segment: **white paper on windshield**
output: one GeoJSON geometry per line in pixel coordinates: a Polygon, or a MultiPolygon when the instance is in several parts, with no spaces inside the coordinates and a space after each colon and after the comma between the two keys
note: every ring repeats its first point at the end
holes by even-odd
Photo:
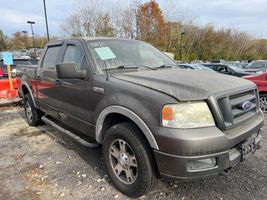
{"type": "Polygon", "coordinates": [[[115,55],[109,47],[101,47],[97,48],[94,48],[94,49],[102,61],[103,60],[115,59],[116,57],[115,55]]]}

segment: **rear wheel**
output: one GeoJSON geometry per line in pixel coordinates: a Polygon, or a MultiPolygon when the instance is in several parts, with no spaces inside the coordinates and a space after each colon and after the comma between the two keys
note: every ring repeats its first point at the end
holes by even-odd
{"type": "Polygon", "coordinates": [[[106,166],[112,180],[116,187],[123,193],[131,197],[135,197],[135,198],[143,196],[151,190],[157,179],[156,176],[156,170],[154,162],[150,148],[148,143],[139,129],[133,124],[128,122],[124,122],[113,126],[107,131],[104,138],[103,147],[103,153],[106,166]]]}
{"type": "Polygon", "coordinates": [[[30,94],[26,94],[24,97],[24,107],[25,113],[27,120],[28,124],[32,126],[36,126],[42,123],[41,118],[43,114],[44,113],[37,109],[36,109],[34,105],[31,97],[30,94]]]}
{"type": "Polygon", "coordinates": [[[260,94],[260,101],[259,99],[260,103],[259,101],[260,107],[260,109],[265,113],[267,113],[267,94],[260,94]]]}

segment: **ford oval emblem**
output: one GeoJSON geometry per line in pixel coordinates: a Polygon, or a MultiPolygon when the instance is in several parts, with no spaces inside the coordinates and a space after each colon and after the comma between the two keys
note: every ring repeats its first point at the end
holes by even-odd
{"type": "Polygon", "coordinates": [[[252,106],[252,102],[250,101],[245,101],[244,103],[243,101],[242,108],[244,111],[249,111],[250,110],[252,106]]]}

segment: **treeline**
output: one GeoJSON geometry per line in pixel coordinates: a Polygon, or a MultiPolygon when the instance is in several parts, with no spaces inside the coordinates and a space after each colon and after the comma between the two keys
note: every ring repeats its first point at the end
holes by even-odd
{"type": "MultiPolygon", "coordinates": [[[[0,30],[0,51],[11,50],[17,50],[35,48],[42,48],[46,45],[47,41],[47,37],[45,36],[40,36],[36,34],[35,33],[34,40],[31,35],[28,35],[28,33],[18,32],[14,33],[11,37],[6,36],[2,30],[0,30]]],[[[53,39],[55,38],[54,36],[53,39]]]]}
{"type": "Polygon", "coordinates": [[[144,3],[137,1],[132,1],[126,6],[122,6],[116,1],[101,2],[92,0],[77,1],[80,5],[75,13],[69,16],[64,23],[61,24],[61,30],[67,37],[88,36],[106,36],[119,37],[143,40],[150,43],[164,51],[175,53],[175,58],[181,60],[193,60],[197,59],[204,60],[220,59],[235,60],[260,59],[267,59],[267,40],[255,40],[249,34],[232,29],[223,29],[217,30],[211,25],[201,27],[194,24],[190,14],[183,12],[177,5],[173,4],[168,6],[168,10],[163,11],[155,0],[150,0],[144,3]],[[102,7],[108,3],[109,8],[102,7]],[[174,13],[177,17],[169,16],[174,13]]]}

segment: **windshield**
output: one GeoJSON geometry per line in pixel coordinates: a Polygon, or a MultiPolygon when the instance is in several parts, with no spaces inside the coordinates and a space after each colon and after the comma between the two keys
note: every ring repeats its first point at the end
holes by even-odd
{"type": "Polygon", "coordinates": [[[150,68],[155,69],[158,67],[166,65],[176,66],[175,62],[170,59],[170,58],[154,47],[144,42],[131,40],[97,40],[95,41],[89,41],[87,44],[89,50],[97,66],[97,72],[102,74],[106,67],[107,69],[118,68],[118,72],[121,69],[128,69],[132,67],[136,69],[136,67],[140,67],[147,70],[150,68]],[[127,66],[127,68],[123,68],[119,66],[127,66]]]}
{"type": "Polygon", "coordinates": [[[259,69],[263,68],[267,66],[267,62],[265,61],[254,61],[256,62],[252,62],[245,66],[244,68],[247,69],[259,69]]]}
{"type": "Polygon", "coordinates": [[[229,68],[236,72],[245,72],[243,70],[238,67],[233,65],[229,65],[229,68]]]}
{"type": "Polygon", "coordinates": [[[215,71],[211,69],[200,64],[195,64],[191,66],[196,70],[208,71],[215,72],[215,71]]]}

